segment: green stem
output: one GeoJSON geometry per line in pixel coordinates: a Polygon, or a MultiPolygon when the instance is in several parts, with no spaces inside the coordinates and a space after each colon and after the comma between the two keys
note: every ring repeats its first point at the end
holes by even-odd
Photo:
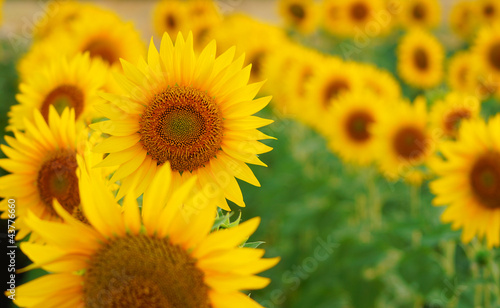
{"type": "Polygon", "coordinates": [[[410,200],[411,214],[413,218],[417,218],[419,214],[420,210],[420,191],[421,186],[414,185],[410,185],[410,200]]]}

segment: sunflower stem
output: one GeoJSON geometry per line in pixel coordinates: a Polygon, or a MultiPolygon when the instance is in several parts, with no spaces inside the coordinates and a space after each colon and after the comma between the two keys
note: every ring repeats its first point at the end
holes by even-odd
{"type": "Polygon", "coordinates": [[[417,218],[419,214],[420,210],[420,196],[421,186],[419,185],[410,185],[410,200],[411,214],[413,218],[417,218]]]}

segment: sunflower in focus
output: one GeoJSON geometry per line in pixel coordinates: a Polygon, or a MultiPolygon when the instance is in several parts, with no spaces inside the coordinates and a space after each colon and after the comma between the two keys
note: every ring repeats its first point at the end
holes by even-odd
{"type": "Polygon", "coordinates": [[[433,28],[439,25],[441,16],[441,9],[440,4],[438,0],[408,0],[401,3],[402,9],[399,20],[402,25],[406,28],[420,27],[428,29],[433,28]]]}
{"type": "Polygon", "coordinates": [[[444,50],[440,42],[432,35],[424,31],[414,29],[406,34],[401,40],[398,46],[398,69],[400,77],[406,82],[412,86],[425,89],[434,87],[440,84],[443,77],[443,70],[444,50]]]}
{"type": "Polygon", "coordinates": [[[478,0],[476,4],[479,11],[480,20],[487,24],[491,24],[496,22],[499,20],[500,14],[500,4],[498,1],[494,0],[478,0]]]}
{"type": "Polygon", "coordinates": [[[260,185],[246,163],[266,166],[257,156],[273,149],[257,141],[269,138],[256,129],[273,122],[252,115],[266,106],[270,100],[270,96],[253,100],[263,83],[247,84],[251,67],[243,68],[244,56],[234,59],[235,47],[215,59],[216,46],[213,40],[197,58],[194,53],[191,33],[185,41],[180,33],[174,45],[166,33],[162,40],[159,54],[151,41],[147,63],[142,60],[137,68],[124,60],[124,75],[117,75],[118,81],[125,86],[123,90],[128,94],[123,96],[113,95],[103,96],[118,108],[108,109],[103,105],[101,114],[111,120],[90,125],[95,129],[111,136],[95,148],[96,152],[110,153],[99,166],[120,165],[110,181],[122,180],[119,197],[123,196],[133,183],[142,183],[135,191],[140,195],[151,181],[159,166],[169,162],[174,174],[175,183],[182,183],[197,175],[197,189],[209,184],[216,190],[213,195],[220,207],[229,210],[225,197],[240,206],[245,206],[241,191],[235,177],[257,186],[260,185]]]}
{"type": "Polygon", "coordinates": [[[404,101],[401,101],[392,106],[390,113],[383,113],[380,120],[373,130],[373,135],[377,144],[378,161],[382,174],[393,181],[400,177],[404,178],[426,163],[428,159],[434,150],[431,135],[427,126],[427,112],[425,99],[419,96],[412,105],[404,101]]]}
{"type": "Polygon", "coordinates": [[[259,224],[259,218],[254,218],[235,227],[210,233],[216,214],[216,205],[207,202],[197,208],[185,207],[186,197],[195,184],[194,178],[180,186],[174,185],[175,181],[168,163],[158,168],[158,172],[144,196],[141,211],[134,197],[127,195],[122,207],[115,201],[112,193],[104,188],[102,178],[89,171],[90,167],[79,157],[79,189],[81,193],[83,211],[88,219],[89,224],[84,224],[72,217],[57,202],[54,207],[65,223],[44,221],[31,214],[26,221],[42,238],[47,244],[21,243],[21,250],[35,262],[26,269],[40,267],[52,273],[29,282],[16,288],[16,304],[22,307],[35,307],[42,303],[44,307],[184,307],[262,307],[240,291],[264,288],[270,279],[254,275],[274,266],[280,258],[262,259],[265,250],[239,247],[256,229],[259,224]]]}
{"type": "Polygon", "coordinates": [[[343,62],[340,58],[332,57],[328,57],[318,69],[308,83],[305,94],[307,99],[297,104],[297,108],[302,108],[303,112],[299,115],[304,122],[308,123],[321,131],[323,126],[321,124],[324,120],[325,113],[337,102],[341,95],[351,92],[360,91],[362,86],[358,66],[352,63],[343,62]]]}
{"type": "Polygon", "coordinates": [[[439,134],[446,138],[456,138],[460,125],[463,120],[476,119],[479,117],[480,107],[480,102],[477,97],[456,92],[449,92],[443,100],[436,101],[432,106],[429,117],[433,135],[439,134]]]}
{"type": "Polygon", "coordinates": [[[354,92],[343,95],[329,111],[323,124],[325,126],[323,130],[328,139],[328,143],[333,152],[338,154],[343,160],[361,165],[366,165],[374,161],[376,150],[376,144],[372,135],[371,131],[374,125],[379,121],[381,113],[388,104],[372,93],[366,91],[364,92],[354,92]]]}
{"type": "Polygon", "coordinates": [[[479,23],[478,21],[479,15],[478,8],[477,4],[469,0],[462,0],[453,5],[450,15],[450,26],[453,31],[461,37],[468,40],[472,38],[475,34],[479,23]]]}
{"type": "Polygon", "coordinates": [[[8,130],[26,130],[25,119],[29,121],[33,121],[33,110],[39,110],[43,118],[48,122],[50,106],[53,106],[60,113],[67,107],[73,108],[75,113],[76,121],[83,123],[88,124],[96,114],[93,105],[101,100],[97,93],[103,88],[107,75],[107,71],[105,66],[99,61],[91,60],[89,54],[79,54],[69,60],[64,57],[60,59],[56,58],[50,63],[41,68],[39,73],[32,76],[23,83],[20,84],[20,92],[16,97],[19,104],[12,106],[9,112],[9,123],[8,130]]]}
{"type": "Polygon", "coordinates": [[[4,199],[0,203],[0,211],[4,211],[1,218],[7,218],[8,212],[8,197],[17,199],[16,216],[17,239],[22,239],[32,230],[24,221],[29,210],[38,217],[45,220],[58,220],[59,216],[53,208],[53,199],[57,200],[66,211],[77,218],[81,218],[80,197],[78,187],[76,153],[83,153],[86,137],[83,130],[78,128],[75,124],[75,110],[66,108],[60,116],[54,107],[50,105],[48,123],[38,110],[32,110],[34,122],[26,121],[26,134],[14,130],[14,138],[6,135],[5,139],[9,146],[1,145],[2,152],[9,158],[0,159],[0,167],[11,173],[0,178],[0,196],[4,199]]]}
{"type": "Polygon", "coordinates": [[[481,29],[476,40],[474,48],[474,52],[477,56],[481,67],[485,70],[486,74],[490,74],[496,79],[500,78],[500,22],[490,27],[485,27],[481,29]]]}
{"type": "Polygon", "coordinates": [[[486,238],[488,247],[500,246],[500,140],[497,135],[500,130],[500,118],[498,114],[487,123],[480,119],[463,122],[460,128],[457,140],[444,142],[439,146],[444,159],[435,160],[431,166],[438,176],[436,180],[430,183],[430,188],[436,196],[433,201],[434,206],[447,206],[441,217],[443,223],[452,223],[452,229],[462,228],[462,241],[468,244],[476,235],[479,239],[486,238]]]}
{"type": "Polygon", "coordinates": [[[378,96],[384,98],[392,100],[399,99],[401,96],[401,88],[398,82],[390,72],[383,70],[379,69],[375,66],[366,64],[361,64],[359,69],[362,74],[360,74],[362,79],[363,87],[378,96]]]}
{"type": "Polygon", "coordinates": [[[314,31],[316,27],[318,20],[318,9],[316,5],[313,0],[279,0],[278,5],[279,13],[284,20],[287,26],[291,27],[295,29],[304,34],[308,34],[314,31]]]}
{"type": "Polygon", "coordinates": [[[153,12],[153,24],[156,34],[161,36],[166,31],[174,40],[178,33],[186,30],[186,26],[189,21],[189,16],[187,8],[184,1],[176,0],[163,0],[157,2],[153,12]]]}
{"type": "Polygon", "coordinates": [[[473,79],[474,73],[478,66],[477,58],[472,53],[468,52],[457,52],[449,59],[447,76],[448,84],[452,90],[459,92],[466,93],[472,93],[474,90],[474,84],[475,84],[473,79]]]}

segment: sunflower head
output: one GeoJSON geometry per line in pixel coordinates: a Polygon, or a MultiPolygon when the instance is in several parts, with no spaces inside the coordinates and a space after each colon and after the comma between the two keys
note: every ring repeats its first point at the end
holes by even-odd
{"type": "Polygon", "coordinates": [[[479,25],[479,17],[480,15],[478,7],[476,3],[466,0],[462,0],[455,3],[452,8],[450,15],[450,25],[452,30],[457,34],[463,38],[469,40],[473,38],[479,25]]]}
{"type": "Polygon", "coordinates": [[[437,26],[440,22],[441,13],[441,9],[439,1],[435,0],[407,0],[402,5],[402,11],[400,15],[400,22],[404,27],[409,28],[415,27],[426,28],[433,28],[437,26]]]}
{"type": "Polygon", "coordinates": [[[474,52],[476,55],[481,66],[485,73],[490,75],[496,79],[500,78],[500,32],[499,34],[500,26],[500,22],[499,22],[491,26],[486,26],[481,29],[476,40],[474,48],[474,52]]]}
{"type": "Polygon", "coordinates": [[[316,4],[311,0],[279,0],[278,5],[279,13],[284,20],[287,26],[289,26],[297,30],[302,33],[308,34],[314,31],[318,22],[318,12],[316,4]]]}

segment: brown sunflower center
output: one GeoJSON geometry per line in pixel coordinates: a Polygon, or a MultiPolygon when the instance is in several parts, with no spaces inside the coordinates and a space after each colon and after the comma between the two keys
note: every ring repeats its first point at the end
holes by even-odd
{"type": "Polygon", "coordinates": [[[350,12],[353,19],[357,21],[363,21],[367,18],[369,14],[369,10],[365,3],[361,2],[357,2],[352,4],[350,12]]]}
{"type": "Polygon", "coordinates": [[[168,88],[155,96],[154,100],[148,107],[141,117],[141,127],[139,132],[141,136],[141,143],[151,157],[156,160],[159,165],[169,161],[173,170],[180,171],[192,171],[205,165],[209,160],[215,156],[221,145],[223,130],[223,120],[219,109],[214,99],[204,92],[190,87],[175,87],[168,88]]]}
{"type": "Polygon", "coordinates": [[[413,8],[412,11],[412,15],[416,20],[421,21],[425,19],[427,14],[426,8],[424,4],[420,3],[416,3],[413,8]]]}
{"type": "Polygon", "coordinates": [[[368,113],[364,111],[358,111],[351,114],[348,118],[346,122],[346,130],[348,135],[354,140],[358,142],[364,142],[370,139],[371,135],[368,128],[374,122],[374,118],[368,113]]]}
{"type": "Polygon", "coordinates": [[[424,132],[419,129],[415,127],[404,127],[397,132],[393,142],[394,148],[398,156],[405,159],[416,159],[420,157],[425,153],[427,146],[427,139],[424,132]]]}
{"type": "Polygon", "coordinates": [[[301,20],[305,18],[305,11],[302,5],[294,3],[295,4],[290,5],[289,10],[292,15],[295,19],[300,21],[301,20]]]}
{"type": "Polygon", "coordinates": [[[496,70],[500,70],[500,42],[496,42],[498,43],[493,44],[490,49],[489,52],[489,60],[491,64],[496,70]]]}
{"type": "Polygon", "coordinates": [[[298,89],[298,93],[300,97],[304,97],[305,95],[306,89],[306,85],[307,83],[313,75],[313,71],[311,67],[307,66],[309,67],[304,67],[304,68],[301,73],[299,78],[298,89]]]}
{"type": "Polygon", "coordinates": [[[457,109],[447,115],[444,121],[444,126],[446,130],[447,130],[449,134],[454,135],[457,130],[461,120],[470,118],[471,114],[469,110],[465,109],[457,109]]]}
{"type": "Polygon", "coordinates": [[[422,48],[416,48],[413,55],[414,57],[414,63],[417,68],[422,71],[428,70],[427,69],[429,65],[429,61],[427,52],[422,48]]]}
{"type": "Polygon", "coordinates": [[[350,87],[348,83],[344,80],[340,79],[336,79],[336,80],[331,81],[325,88],[323,96],[323,103],[324,107],[328,107],[332,99],[334,99],[338,97],[341,92],[350,90],[350,87]]]}
{"type": "Polygon", "coordinates": [[[49,114],[49,108],[52,104],[60,115],[66,107],[74,108],[75,112],[75,116],[77,119],[83,110],[84,104],[84,94],[80,89],[75,86],[71,85],[61,85],[54,89],[47,95],[42,103],[40,111],[45,120],[48,122],[49,114]]]}
{"type": "Polygon", "coordinates": [[[472,168],[469,179],[474,194],[484,206],[492,209],[496,209],[500,208],[500,153],[496,152],[488,152],[478,158],[472,168]]]}
{"type": "Polygon", "coordinates": [[[165,19],[165,23],[167,27],[167,29],[176,29],[177,23],[175,16],[172,14],[168,14],[165,19]]]}
{"type": "Polygon", "coordinates": [[[145,307],[152,308],[179,307],[211,307],[208,295],[208,288],[204,282],[204,273],[196,267],[196,261],[177,245],[172,245],[168,239],[151,238],[144,235],[128,235],[105,244],[90,258],[87,270],[84,276],[83,289],[83,299],[86,307],[113,308],[145,307]]]}
{"type": "Polygon", "coordinates": [[[251,75],[255,77],[255,78],[259,78],[263,69],[263,64],[266,53],[264,51],[260,51],[251,57],[250,62],[252,65],[251,75]]]}
{"type": "Polygon", "coordinates": [[[119,57],[116,52],[116,48],[113,43],[107,40],[103,39],[96,39],[89,42],[83,50],[88,52],[93,59],[98,57],[105,61],[109,64],[113,64],[119,61],[119,57]]]}
{"type": "Polygon", "coordinates": [[[43,163],[38,173],[37,182],[38,191],[42,202],[46,205],[49,210],[53,215],[57,215],[52,206],[53,199],[56,199],[61,205],[65,209],[72,214],[79,208],[80,202],[78,180],[76,173],[77,163],[74,152],[68,151],[62,151],[56,153],[49,159],[43,163]]]}
{"type": "Polygon", "coordinates": [[[491,4],[486,4],[483,9],[483,13],[486,17],[490,17],[494,15],[495,13],[495,7],[491,4]]]}

